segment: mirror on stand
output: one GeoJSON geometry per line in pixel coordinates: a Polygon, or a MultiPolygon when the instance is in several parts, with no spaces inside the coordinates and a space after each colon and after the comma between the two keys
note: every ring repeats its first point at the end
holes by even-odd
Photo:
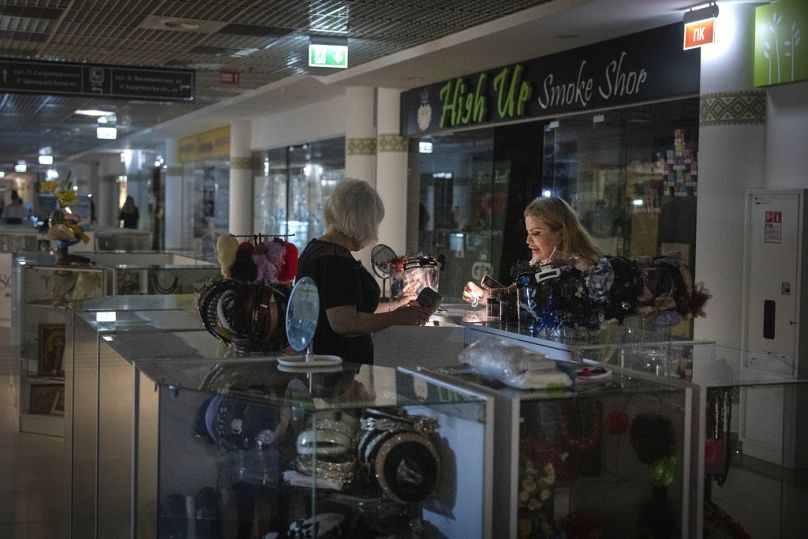
{"type": "Polygon", "coordinates": [[[314,335],[317,327],[319,314],[319,296],[317,287],[314,281],[308,277],[303,277],[297,281],[290,294],[287,305],[285,323],[287,339],[291,348],[298,352],[306,352],[300,355],[279,356],[278,361],[279,366],[286,369],[307,370],[315,369],[320,370],[338,367],[342,362],[342,358],[334,355],[327,355],[313,354],[311,348],[314,335]]]}
{"type": "MultiPolygon", "coordinates": [[[[389,299],[386,293],[386,284],[391,275],[391,264],[393,259],[397,258],[395,251],[390,247],[384,244],[376,244],[371,251],[371,264],[374,272],[378,277],[382,279],[382,288],[381,301],[386,301],[389,299]]],[[[392,296],[392,290],[390,295],[392,296]]]]}

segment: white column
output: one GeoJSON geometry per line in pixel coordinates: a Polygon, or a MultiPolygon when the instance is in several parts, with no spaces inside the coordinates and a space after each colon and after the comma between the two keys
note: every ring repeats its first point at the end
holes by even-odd
{"type": "MultiPolygon", "coordinates": [[[[375,103],[374,89],[370,87],[349,87],[346,91],[346,127],[345,131],[346,143],[345,177],[359,179],[367,182],[372,186],[376,187],[376,127],[374,121],[374,109],[375,103]]],[[[357,258],[370,270],[370,254],[372,245],[356,253],[357,258]]]]}
{"type": "Polygon", "coordinates": [[[230,166],[229,189],[229,233],[234,234],[252,234],[253,192],[253,188],[251,160],[251,122],[247,120],[233,121],[230,127],[230,166]]]}
{"type": "Polygon", "coordinates": [[[376,183],[376,127],[374,123],[374,89],[370,87],[349,87],[346,92],[346,127],[345,131],[346,143],[345,176],[366,181],[375,187],[376,183]]]}
{"type": "Polygon", "coordinates": [[[379,231],[379,241],[390,246],[398,255],[406,254],[407,209],[407,161],[408,141],[406,137],[400,135],[400,90],[383,88],[379,88],[377,95],[377,131],[376,187],[384,203],[385,209],[385,217],[379,231]]]}
{"type": "MultiPolygon", "coordinates": [[[[184,229],[191,224],[185,223],[182,217],[184,204],[182,187],[183,167],[179,161],[177,139],[171,138],[166,141],[165,156],[164,221],[164,230],[163,245],[165,250],[178,250],[191,247],[189,243],[183,243],[184,229]]],[[[190,230],[187,235],[190,239],[190,230]]]]}
{"type": "Polygon", "coordinates": [[[697,318],[695,324],[695,338],[714,340],[723,345],[741,346],[742,264],[745,225],[744,204],[746,190],[764,187],[766,95],[753,87],[754,4],[722,4],[717,24],[716,43],[701,50],[699,157],[695,281],[703,281],[712,294],[706,308],[706,318],[697,318]]]}

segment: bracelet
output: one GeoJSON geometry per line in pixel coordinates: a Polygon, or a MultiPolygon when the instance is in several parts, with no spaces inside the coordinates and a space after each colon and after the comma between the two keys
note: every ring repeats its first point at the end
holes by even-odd
{"type": "Polygon", "coordinates": [[[302,432],[298,436],[296,444],[298,454],[305,455],[340,455],[349,451],[352,445],[352,437],[341,432],[329,430],[314,429],[302,432]]]}
{"type": "Polygon", "coordinates": [[[400,503],[411,503],[420,502],[429,497],[437,485],[440,472],[440,460],[436,449],[428,437],[414,432],[405,432],[396,434],[386,439],[379,449],[371,464],[377,483],[385,494],[394,501],[400,503]]]}
{"type": "Polygon", "coordinates": [[[329,481],[348,483],[352,482],[355,476],[356,468],[355,462],[351,460],[340,462],[319,460],[309,455],[299,455],[295,461],[295,466],[299,472],[315,477],[319,477],[329,481]]]}
{"type": "Polygon", "coordinates": [[[385,430],[389,431],[398,430],[414,430],[425,434],[436,432],[438,425],[436,420],[427,416],[417,415],[409,415],[403,410],[398,414],[391,413],[378,409],[370,408],[366,410],[369,415],[360,420],[360,428],[363,430],[385,430]]]}
{"type": "Polygon", "coordinates": [[[357,430],[357,426],[358,420],[347,413],[317,412],[312,415],[310,423],[311,427],[316,430],[327,430],[340,432],[349,436],[353,437],[357,430]]]}

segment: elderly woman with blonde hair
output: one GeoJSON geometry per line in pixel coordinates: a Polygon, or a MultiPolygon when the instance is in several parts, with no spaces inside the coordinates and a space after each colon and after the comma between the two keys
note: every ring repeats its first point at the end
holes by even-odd
{"type": "Polygon", "coordinates": [[[314,353],[338,355],[349,363],[373,363],[372,333],[394,325],[423,325],[429,317],[430,309],[419,306],[410,295],[380,305],[380,289],[374,278],[351,253],[370,245],[377,240],[379,226],[384,216],[384,206],[377,192],[366,181],[347,179],[339,183],[327,200],[323,211],[326,231],[321,237],[311,240],[300,256],[297,278],[311,277],[317,285],[320,299],[320,309],[318,325],[312,344],[314,353]]]}

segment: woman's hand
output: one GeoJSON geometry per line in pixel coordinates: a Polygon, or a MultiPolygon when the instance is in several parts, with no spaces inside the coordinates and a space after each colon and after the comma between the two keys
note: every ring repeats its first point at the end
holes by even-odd
{"type": "Polygon", "coordinates": [[[394,310],[391,314],[395,317],[395,321],[393,325],[425,325],[432,313],[431,309],[422,306],[415,302],[411,302],[394,310]]]}
{"type": "Polygon", "coordinates": [[[474,307],[476,307],[478,303],[488,298],[488,291],[483,289],[473,282],[469,281],[465,286],[462,295],[462,299],[470,304],[474,307]]]}

